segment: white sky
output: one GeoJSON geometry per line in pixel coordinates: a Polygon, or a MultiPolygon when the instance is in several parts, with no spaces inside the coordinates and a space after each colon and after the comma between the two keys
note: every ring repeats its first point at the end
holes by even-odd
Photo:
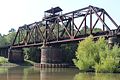
{"type": "Polygon", "coordinates": [[[50,9],[52,7],[59,6],[63,9],[63,13],[69,12],[75,10],[85,7],[89,5],[91,5],[103,8],[108,12],[117,23],[119,26],[120,22],[120,9],[119,11],[120,5],[120,0],[0,0],[0,33],[5,34],[9,33],[8,32],[11,28],[15,28],[17,31],[18,27],[19,27],[25,24],[29,24],[37,21],[41,21],[44,14],[44,11],[50,9]]]}

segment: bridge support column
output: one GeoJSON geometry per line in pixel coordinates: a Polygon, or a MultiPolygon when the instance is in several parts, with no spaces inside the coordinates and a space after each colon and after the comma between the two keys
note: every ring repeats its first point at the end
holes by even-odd
{"type": "Polygon", "coordinates": [[[62,50],[61,49],[57,47],[47,46],[42,46],[41,49],[41,64],[44,63],[62,63],[62,50]]]}
{"type": "Polygon", "coordinates": [[[59,68],[68,67],[68,64],[63,63],[63,57],[64,57],[62,53],[62,49],[60,47],[56,46],[52,47],[54,46],[44,46],[44,44],[41,48],[41,63],[39,64],[34,65],[37,67],[44,68],[59,68]]]}
{"type": "Polygon", "coordinates": [[[119,44],[119,40],[120,40],[118,37],[110,37],[108,40],[109,47],[111,48],[115,45],[113,44],[119,44]]]}
{"type": "Polygon", "coordinates": [[[9,61],[15,63],[20,63],[24,62],[24,58],[23,51],[22,49],[12,49],[9,54],[9,61]]]}

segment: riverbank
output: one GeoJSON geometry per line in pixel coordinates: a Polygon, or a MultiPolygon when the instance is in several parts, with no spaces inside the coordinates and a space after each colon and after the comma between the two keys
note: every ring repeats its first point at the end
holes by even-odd
{"type": "Polygon", "coordinates": [[[22,63],[13,63],[9,62],[7,58],[1,57],[0,58],[0,67],[10,67],[23,66],[34,66],[35,62],[28,60],[24,60],[24,62],[22,63]]]}
{"type": "Polygon", "coordinates": [[[29,60],[24,60],[24,62],[20,63],[13,63],[9,62],[7,58],[1,57],[0,58],[0,67],[11,67],[24,66],[33,66],[39,68],[76,68],[76,67],[67,63],[62,63],[58,64],[57,62],[57,64],[53,63],[55,64],[49,63],[51,64],[47,63],[46,64],[42,63],[44,64],[34,62],[29,60]]]}

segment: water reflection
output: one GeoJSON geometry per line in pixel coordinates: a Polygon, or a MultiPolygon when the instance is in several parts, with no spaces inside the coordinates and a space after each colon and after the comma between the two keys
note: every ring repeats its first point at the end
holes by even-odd
{"type": "Polygon", "coordinates": [[[118,73],[78,73],[80,74],[76,74],[76,77],[75,75],[74,80],[120,80],[120,74],[118,73]]]}
{"type": "Polygon", "coordinates": [[[0,69],[1,69],[0,73],[0,77],[1,79],[0,80],[2,79],[3,80],[40,80],[40,71],[33,70],[35,69],[30,67],[29,68],[27,67],[21,67],[7,68],[1,67],[0,69]]]}
{"type": "Polygon", "coordinates": [[[78,69],[70,68],[45,68],[43,69],[31,67],[16,67],[12,68],[0,67],[0,80],[120,80],[120,74],[114,73],[115,74],[110,73],[112,74],[108,73],[101,73],[97,74],[93,73],[79,73],[79,70],[78,69]]]}
{"type": "Polygon", "coordinates": [[[78,70],[77,69],[69,68],[58,68],[54,69],[56,68],[51,69],[49,68],[44,68],[46,69],[41,69],[41,80],[73,80],[76,73],[78,73],[78,70]]]}
{"type": "Polygon", "coordinates": [[[73,80],[76,73],[78,73],[78,70],[77,69],[67,68],[45,68],[43,69],[31,67],[19,67],[9,68],[5,68],[1,67],[0,70],[1,68],[0,73],[0,78],[2,78],[2,80],[57,80],[55,79],[60,80],[73,80]]]}
{"type": "Polygon", "coordinates": [[[103,73],[99,74],[96,74],[95,79],[98,80],[98,79],[101,80],[120,80],[120,74],[116,73],[112,74],[113,73],[109,73],[105,74],[106,73],[102,74],[103,73]]]}

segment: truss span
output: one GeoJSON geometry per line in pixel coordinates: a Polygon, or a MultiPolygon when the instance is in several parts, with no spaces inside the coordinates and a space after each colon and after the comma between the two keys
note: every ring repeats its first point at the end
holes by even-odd
{"type": "Polygon", "coordinates": [[[68,13],[52,16],[45,18],[41,21],[19,27],[18,31],[17,32],[14,40],[11,47],[14,48],[22,47],[39,46],[43,44],[44,43],[49,45],[50,44],[54,44],[70,42],[77,41],[81,40],[88,36],[92,34],[94,37],[107,36],[105,37],[113,36],[118,34],[120,30],[119,30],[120,28],[116,23],[104,9],[102,8],[95,7],[90,5],[90,6],[77,10],[68,13]],[[117,29],[113,30],[112,30],[112,27],[114,27],[117,29]],[[95,29],[97,28],[101,28],[97,31],[95,29]],[[112,23],[112,26],[111,25],[112,23]]]}

